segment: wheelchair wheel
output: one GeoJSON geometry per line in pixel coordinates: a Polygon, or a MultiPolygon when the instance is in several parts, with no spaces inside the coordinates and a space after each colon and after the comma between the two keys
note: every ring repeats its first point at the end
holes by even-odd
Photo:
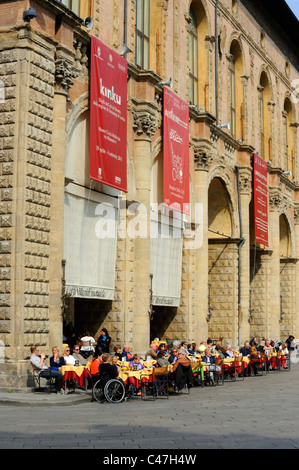
{"type": "Polygon", "coordinates": [[[123,401],[125,397],[125,388],[123,384],[123,383],[116,379],[111,379],[105,384],[104,391],[104,395],[107,401],[111,403],[119,403],[123,401]]]}
{"type": "Polygon", "coordinates": [[[94,384],[92,393],[94,398],[97,402],[102,403],[105,399],[103,387],[102,381],[100,380],[99,380],[94,384]]]}

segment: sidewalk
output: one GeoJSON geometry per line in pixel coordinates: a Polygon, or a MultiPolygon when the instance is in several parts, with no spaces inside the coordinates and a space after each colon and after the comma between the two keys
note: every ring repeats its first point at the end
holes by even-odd
{"type": "Polygon", "coordinates": [[[29,406],[69,406],[79,404],[86,402],[91,402],[91,389],[86,392],[76,389],[76,391],[72,393],[68,393],[67,395],[58,395],[55,393],[39,392],[33,393],[32,391],[16,392],[5,391],[0,391],[0,405],[29,406]]]}

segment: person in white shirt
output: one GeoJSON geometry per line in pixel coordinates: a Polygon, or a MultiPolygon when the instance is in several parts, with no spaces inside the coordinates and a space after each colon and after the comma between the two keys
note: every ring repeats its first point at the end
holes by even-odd
{"type": "Polygon", "coordinates": [[[227,348],[226,353],[227,357],[234,357],[235,355],[234,350],[233,352],[232,346],[231,344],[227,344],[227,348]]]}
{"type": "Polygon", "coordinates": [[[94,344],[96,343],[95,339],[91,336],[90,336],[89,332],[85,332],[83,337],[81,337],[82,347],[81,345],[80,351],[83,357],[86,358],[93,354],[95,350],[94,348],[94,344]]]}
{"type": "Polygon", "coordinates": [[[64,351],[64,356],[65,364],[68,365],[75,365],[75,358],[71,355],[70,354],[70,347],[68,346],[64,351]]]}

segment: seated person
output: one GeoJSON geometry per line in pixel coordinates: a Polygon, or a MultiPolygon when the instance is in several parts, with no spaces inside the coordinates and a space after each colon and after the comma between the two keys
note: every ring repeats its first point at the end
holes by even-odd
{"type": "Polygon", "coordinates": [[[33,345],[30,350],[31,352],[30,361],[33,365],[35,370],[38,371],[40,376],[44,378],[49,379],[54,378],[55,382],[56,390],[58,394],[63,394],[62,385],[62,374],[60,370],[52,370],[44,364],[45,358],[45,354],[42,353],[39,357],[38,355],[39,351],[37,346],[33,345]]]}
{"type": "Polygon", "coordinates": [[[265,352],[265,354],[268,354],[272,352],[274,348],[271,346],[270,341],[271,340],[267,340],[266,339],[265,344],[263,348],[263,352],[265,352]]]}
{"type": "Polygon", "coordinates": [[[168,361],[165,357],[166,355],[165,351],[159,351],[157,357],[157,365],[158,367],[162,367],[167,365],[168,367],[169,363],[168,361]]]}
{"type": "Polygon", "coordinates": [[[95,349],[94,346],[96,342],[94,338],[92,336],[91,337],[89,332],[85,332],[83,337],[81,337],[81,339],[82,345],[80,350],[83,357],[86,358],[90,356],[94,353],[95,349]]]}
{"type": "Polygon", "coordinates": [[[70,354],[70,347],[66,347],[65,352],[64,350],[64,355],[65,365],[75,365],[75,358],[71,355],[70,354]]]}
{"type": "Polygon", "coordinates": [[[231,358],[235,357],[235,352],[234,352],[231,344],[227,344],[226,352],[226,356],[229,357],[233,357],[231,358]]]}
{"type": "Polygon", "coordinates": [[[115,345],[114,348],[114,356],[116,356],[120,362],[121,360],[122,362],[121,346],[119,345],[115,345]]]}
{"type": "Polygon", "coordinates": [[[158,348],[157,354],[160,352],[165,352],[165,355],[167,355],[166,344],[162,342],[161,342],[158,348]]]}
{"type": "Polygon", "coordinates": [[[133,356],[131,352],[130,351],[131,348],[129,344],[125,344],[123,351],[121,354],[122,358],[122,362],[124,360],[129,362],[130,361],[133,359],[133,356]],[[123,359],[124,358],[126,359],[123,359]]]}
{"type": "Polygon", "coordinates": [[[118,379],[119,377],[119,373],[117,368],[115,364],[111,364],[111,358],[110,354],[106,353],[103,353],[102,358],[102,362],[99,366],[99,370],[100,376],[105,373],[109,377],[109,381],[111,379],[118,379]]]}
{"type": "Polygon", "coordinates": [[[130,366],[131,366],[133,370],[141,370],[145,368],[143,364],[140,361],[141,359],[139,355],[138,354],[134,354],[132,361],[130,361],[130,366]]]}
{"type": "Polygon", "coordinates": [[[99,374],[99,367],[102,362],[103,362],[102,355],[102,351],[101,349],[97,347],[93,357],[93,359],[90,365],[90,372],[92,376],[99,374]]]}
{"type": "Polygon", "coordinates": [[[148,357],[150,357],[152,361],[157,359],[157,347],[155,343],[151,343],[150,348],[150,350],[146,353],[145,357],[146,361],[148,357]]]}
{"type": "Polygon", "coordinates": [[[186,357],[188,356],[187,343],[188,342],[185,341],[181,342],[180,350],[183,352],[186,357]]]}
{"type": "Polygon", "coordinates": [[[241,348],[240,349],[240,354],[242,354],[242,356],[246,356],[250,357],[251,353],[251,349],[249,341],[248,340],[244,342],[244,346],[241,348]]]}
{"type": "Polygon", "coordinates": [[[195,356],[196,350],[196,343],[190,343],[187,348],[189,356],[190,355],[195,356]]]}
{"type": "Polygon", "coordinates": [[[65,361],[63,356],[59,356],[59,352],[57,346],[56,346],[52,348],[52,352],[53,356],[51,356],[50,361],[50,369],[53,370],[61,370],[61,367],[65,365],[65,361]]]}
{"type": "Polygon", "coordinates": [[[171,373],[174,377],[175,383],[179,391],[183,388],[186,383],[189,389],[192,385],[193,381],[193,376],[192,369],[190,364],[190,360],[186,357],[183,348],[178,350],[178,359],[172,366],[171,373]]]}
{"type": "Polygon", "coordinates": [[[80,353],[80,349],[78,345],[75,345],[73,349],[73,356],[75,360],[75,364],[77,360],[78,362],[79,360],[79,365],[82,366],[86,366],[89,361],[83,357],[80,353]]]}
{"type": "Polygon", "coordinates": [[[212,382],[212,385],[216,385],[214,378],[214,374],[216,371],[216,356],[211,355],[211,350],[210,348],[206,348],[205,354],[202,358],[202,361],[207,365],[207,369],[208,375],[210,378],[212,382]]]}
{"type": "Polygon", "coordinates": [[[121,370],[121,368],[119,364],[118,363],[119,361],[118,356],[113,356],[112,359],[112,365],[115,365],[117,368],[119,373],[121,370]]]}
{"type": "Polygon", "coordinates": [[[173,348],[170,355],[168,359],[168,362],[171,364],[175,364],[177,362],[178,358],[178,350],[175,348],[173,348]]]}
{"type": "MultiPolygon", "coordinates": [[[[240,349],[240,354],[244,357],[251,357],[251,347],[249,342],[248,340],[244,342],[244,346],[241,348],[240,349]]],[[[248,372],[249,370],[250,372],[250,363],[249,363],[244,370],[244,376],[247,376],[248,372]]]]}

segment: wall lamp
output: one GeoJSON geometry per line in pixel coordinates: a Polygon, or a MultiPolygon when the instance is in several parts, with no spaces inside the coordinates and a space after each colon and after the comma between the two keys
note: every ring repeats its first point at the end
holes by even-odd
{"type": "Polygon", "coordinates": [[[289,170],[282,173],[282,174],[286,176],[289,176],[287,175],[292,176],[292,174],[291,170],[289,170]]]}
{"type": "Polygon", "coordinates": [[[29,21],[37,16],[36,12],[34,8],[30,7],[29,9],[23,12],[23,20],[29,22],[31,22],[29,21]]]}

